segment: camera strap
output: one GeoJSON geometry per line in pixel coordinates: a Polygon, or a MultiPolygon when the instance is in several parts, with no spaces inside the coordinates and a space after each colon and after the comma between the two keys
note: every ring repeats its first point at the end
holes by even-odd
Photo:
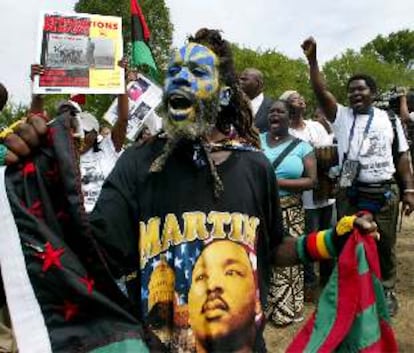
{"type": "MultiPolygon", "coordinates": [[[[362,146],[362,145],[366,138],[369,132],[369,130],[371,126],[374,114],[374,110],[371,106],[368,113],[369,117],[367,123],[365,127],[362,139],[358,149],[357,155],[355,159],[358,160],[362,146]]],[[[343,160],[347,159],[350,151],[351,145],[351,143],[353,139],[355,131],[355,127],[357,116],[357,114],[355,110],[353,113],[353,117],[354,117],[349,137],[348,144],[348,148],[343,160]]]]}

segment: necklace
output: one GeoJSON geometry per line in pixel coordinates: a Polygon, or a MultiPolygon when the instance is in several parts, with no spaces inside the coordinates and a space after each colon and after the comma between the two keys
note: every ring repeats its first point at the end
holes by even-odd
{"type": "Polygon", "coordinates": [[[269,138],[269,141],[271,145],[275,146],[281,143],[290,138],[290,135],[282,136],[274,136],[270,134],[268,134],[269,138]]]}

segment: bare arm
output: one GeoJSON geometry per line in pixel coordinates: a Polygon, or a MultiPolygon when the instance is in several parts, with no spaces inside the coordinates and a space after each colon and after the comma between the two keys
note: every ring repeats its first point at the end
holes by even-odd
{"type": "Polygon", "coordinates": [[[298,192],[312,189],[316,185],[317,177],[316,159],[313,153],[309,153],[303,160],[304,166],[304,176],[300,178],[296,179],[278,179],[278,185],[280,189],[284,189],[289,191],[298,192]]]}
{"type": "MultiPolygon", "coordinates": [[[[117,152],[121,151],[122,148],[125,141],[127,129],[128,119],[128,110],[129,104],[127,91],[125,86],[125,93],[118,95],[118,118],[115,123],[112,129],[111,134],[112,141],[117,152]]],[[[127,72],[127,60],[128,59],[124,58],[119,62],[119,66],[125,69],[125,72],[127,72]]]]}
{"type": "MultiPolygon", "coordinates": [[[[282,267],[293,266],[301,263],[297,250],[297,239],[292,237],[285,237],[280,245],[278,246],[273,255],[273,262],[275,266],[282,267]]],[[[354,220],[353,226],[358,228],[362,234],[373,237],[378,240],[379,236],[377,226],[371,214],[361,214],[354,220]]],[[[333,243],[336,249],[336,253],[340,254],[342,248],[345,244],[347,239],[342,237],[348,237],[350,233],[339,236],[335,234],[331,233],[333,243]]],[[[317,259],[313,258],[313,261],[319,261],[322,259],[317,259]]]]}
{"type": "Polygon", "coordinates": [[[405,193],[402,195],[403,207],[404,211],[407,216],[411,214],[414,210],[414,182],[412,169],[410,156],[408,151],[400,154],[397,167],[397,171],[400,177],[405,188],[409,192],[401,191],[405,193]]]}
{"type": "Polygon", "coordinates": [[[408,108],[407,102],[407,98],[405,94],[400,97],[400,115],[401,121],[405,124],[407,124],[410,120],[410,114],[408,108]]]}
{"type": "Polygon", "coordinates": [[[311,84],[318,101],[325,115],[329,121],[333,122],[335,119],[337,111],[337,101],[335,97],[332,93],[328,91],[325,81],[320,71],[317,56],[316,41],[311,37],[310,37],[304,41],[302,45],[302,48],[307,59],[309,64],[311,84]]]}
{"type": "Polygon", "coordinates": [[[280,245],[278,246],[274,255],[274,265],[282,267],[290,266],[294,266],[300,264],[300,262],[296,248],[296,239],[292,237],[285,237],[280,245]]]}

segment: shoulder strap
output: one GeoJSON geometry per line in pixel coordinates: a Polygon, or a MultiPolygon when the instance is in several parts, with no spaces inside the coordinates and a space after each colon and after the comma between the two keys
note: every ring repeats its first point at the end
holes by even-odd
{"type": "Polygon", "coordinates": [[[301,141],[300,139],[296,138],[295,139],[290,142],[290,143],[281,153],[275,160],[272,164],[273,168],[276,169],[284,159],[301,141]]]}
{"type": "Polygon", "coordinates": [[[393,130],[394,134],[392,146],[392,151],[395,167],[397,167],[396,162],[398,162],[399,156],[399,136],[398,132],[396,119],[399,119],[396,115],[392,110],[388,110],[387,112],[392,125],[393,130]]]}

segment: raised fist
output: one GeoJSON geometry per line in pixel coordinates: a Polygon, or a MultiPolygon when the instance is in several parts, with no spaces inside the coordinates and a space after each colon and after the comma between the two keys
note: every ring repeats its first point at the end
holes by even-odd
{"type": "Polygon", "coordinates": [[[317,53],[316,43],[315,39],[313,37],[309,37],[303,42],[301,46],[305,55],[310,63],[310,61],[316,61],[316,51],[317,53]]]}

